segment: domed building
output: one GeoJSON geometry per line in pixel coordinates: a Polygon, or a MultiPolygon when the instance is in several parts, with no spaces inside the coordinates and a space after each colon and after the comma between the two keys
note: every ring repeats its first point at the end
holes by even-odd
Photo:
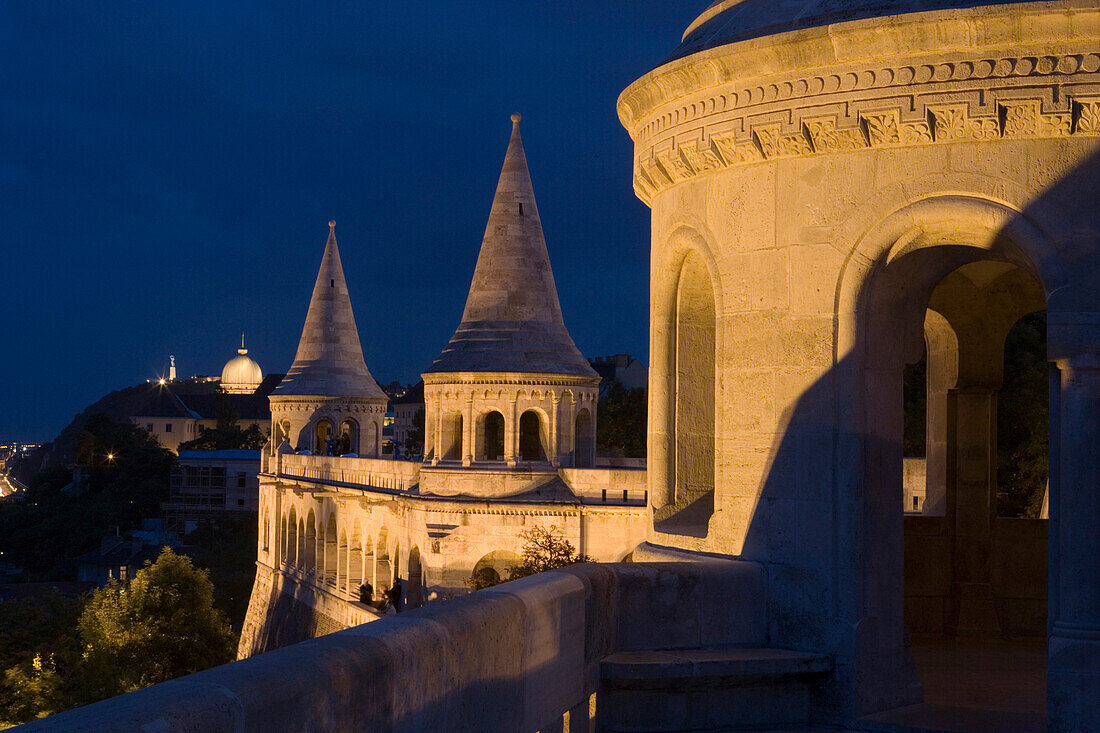
{"type": "Polygon", "coordinates": [[[248,356],[248,352],[244,345],[244,340],[242,335],[242,345],[237,351],[238,355],[226,363],[221,373],[220,387],[223,391],[230,394],[252,394],[263,381],[263,374],[259,364],[248,356]]]}

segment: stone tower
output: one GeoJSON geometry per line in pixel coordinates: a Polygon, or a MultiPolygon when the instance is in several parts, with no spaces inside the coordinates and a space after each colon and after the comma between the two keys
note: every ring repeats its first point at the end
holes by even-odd
{"type": "Polygon", "coordinates": [[[273,451],[277,451],[284,440],[296,451],[351,453],[368,457],[380,455],[381,433],[387,398],[374,380],[365,363],[334,232],[335,222],[329,221],[330,230],[296,355],[290,370],[270,397],[272,415],[273,451]]]}
{"type": "Polygon", "coordinates": [[[518,476],[554,472],[559,467],[589,467],[594,465],[596,405],[599,377],[574,345],[563,320],[519,129],[520,115],[512,115],[513,128],[461,322],[446,347],[425,374],[426,428],[424,490],[443,494],[510,495],[530,488],[531,483],[518,476]],[[498,475],[505,468],[516,480],[498,475]],[[498,473],[494,478],[482,475],[485,471],[498,473]]]}

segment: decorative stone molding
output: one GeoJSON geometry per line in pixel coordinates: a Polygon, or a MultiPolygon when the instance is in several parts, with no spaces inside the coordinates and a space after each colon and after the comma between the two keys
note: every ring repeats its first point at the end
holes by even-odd
{"type": "MultiPolygon", "coordinates": [[[[842,100],[822,99],[809,106],[783,108],[772,105],[739,117],[722,112],[665,138],[652,147],[640,145],[634,180],[636,194],[648,203],[656,192],[712,171],[764,161],[880,148],[1005,139],[1100,137],[1100,75],[1065,86],[972,88],[924,90],[918,87],[905,94],[842,100]]],[[[1031,69],[1070,68],[1052,57],[1032,64],[1031,69]]],[[[912,78],[951,78],[955,71],[936,71],[940,65],[912,78]]],[[[1074,59],[1075,69],[1083,64],[1074,59]]]]}
{"type": "Polygon", "coordinates": [[[1065,77],[1081,74],[1092,74],[1100,70],[1100,54],[1092,52],[1054,56],[1032,56],[1016,58],[991,58],[908,64],[801,76],[787,80],[728,88],[693,100],[652,118],[637,130],[636,143],[641,146],[665,130],[718,113],[727,113],[767,104],[840,93],[847,94],[863,92],[867,90],[885,90],[888,94],[911,93],[914,87],[984,80],[1026,80],[1032,83],[1062,83],[1065,77]]]}

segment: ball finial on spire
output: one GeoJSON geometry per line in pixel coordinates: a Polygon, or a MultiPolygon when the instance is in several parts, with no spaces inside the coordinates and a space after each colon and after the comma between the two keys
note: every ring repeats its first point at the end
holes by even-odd
{"type": "Polygon", "coordinates": [[[335,220],[330,220],[328,223],[330,229],[334,229],[334,228],[336,224],[335,220]]]}
{"type": "Polygon", "coordinates": [[[511,114],[511,121],[514,123],[519,123],[521,119],[521,115],[518,113],[515,113],[511,114]]]}

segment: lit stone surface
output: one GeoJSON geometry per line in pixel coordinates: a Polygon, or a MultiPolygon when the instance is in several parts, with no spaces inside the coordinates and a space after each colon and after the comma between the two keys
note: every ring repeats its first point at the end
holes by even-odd
{"type": "Polygon", "coordinates": [[[1052,396],[1052,486],[1060,474],[1063,513],[1050,512],[1050,728],[1070,731],[1100,717],[1100,674],[1083,659],[1100,655],[1100,609],[1100,556],[1100,540],[1083,516],[1098,517],[1096,449],[1083,447],[1100,406],[1093,394],[1100,354],[1100,215],[1095,204],[1100,146],[1100,12],[1094,4],[741,0],[715,3],[688,32],[671,59],[633,84],[619,98],[619,116],[635,143],[634,191],[652,207],[650,407],[648,477],[654,520],[645,554],[657,557],[675,550],[726,554],[759,561],[769,569],[769,619],[778,646],[834,655],[839,662],[818,720],[836,723],[920,700],[921,689],[905,646],[905,624],[963,633],[1045,633],[1041,520],[1017,520],[1012,528],[995,516],[996,408],[1004,335],[1021,314],[1047,308],[1049,358],[1059,366],[1052,396]],[[926,339],[930,355],[928,509],[942,514],[902,519],[901,380],[905,364],[919,360],[926,339]],[[687,347],[708,355],[713,337],[713,369],[683,356],[687,347]],[[949,334],[925,329],[928,313],[938,314],[949,334]],[[699,454],[713,437],[713,461],[699,454]]]}
{"type": "Polygon", "coordinates": [[[384,394],[373,379],[365,363],[335,235],[335,222],[330,222],[330,229],[295,359],[283,380],[273,393],[277,396],[297,396],[308,395],[377,398],[386,399],[384,394]]]}
{"type": "Polygon", "coordinates": [[[452,338],[428,372],[486,372],[544,373],[596,378],[595,372],[577,349],[565,328],[520,134],[518,115],[514,115],[512,132],[461,322],[452,338]]]}

